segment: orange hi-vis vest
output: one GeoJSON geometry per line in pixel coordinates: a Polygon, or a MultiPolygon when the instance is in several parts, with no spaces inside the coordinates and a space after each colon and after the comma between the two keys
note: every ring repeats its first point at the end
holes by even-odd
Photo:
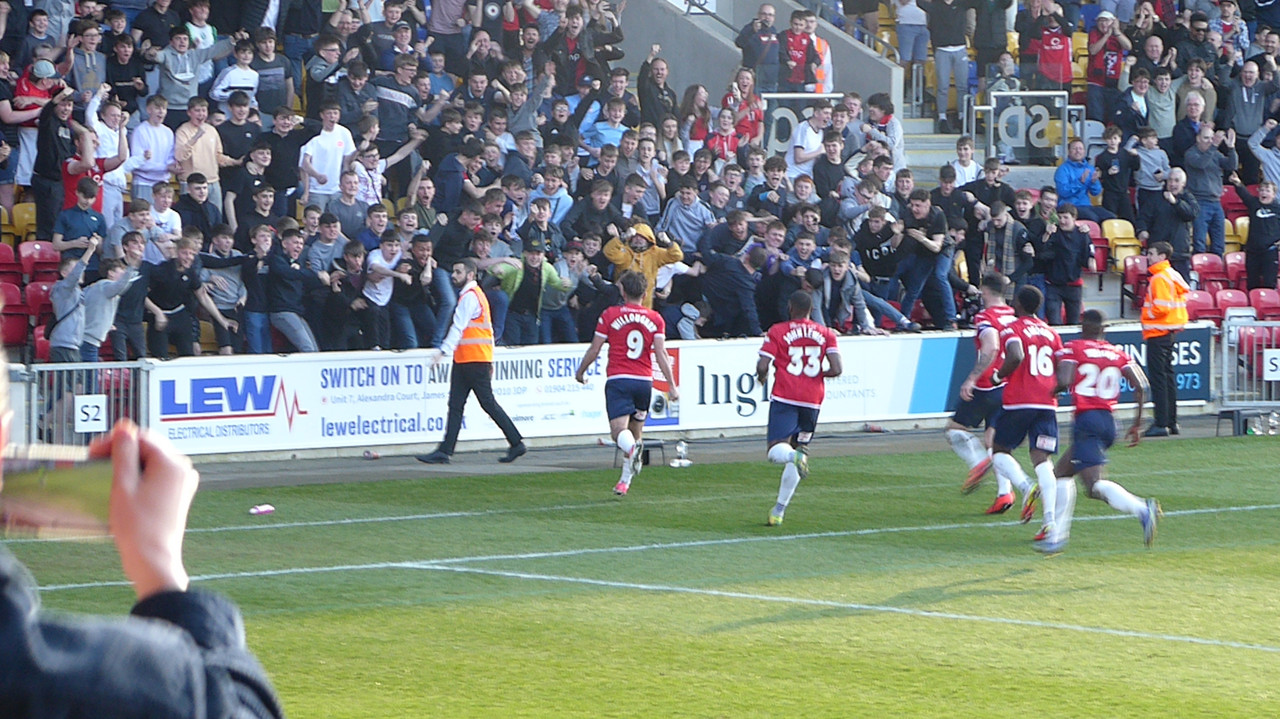
{"type": "Polygon", "coordinates": [[[480,315],[469,320],[454,352],[453,363],[492,363],[493,357],[494,338],[489,304],[485,295],[478,285],[474,284],[463,293],[471,292],[475,294],[481,309],[480,315]]]}
{"type": "Polygon", "coordinates": [[[1173,269],[1168,261],[1164,260],[1150,267],[1151,276],[1143,307],[1141,320],[1144,340],[1182,330],[1189,319],[1186,303],[1186,298],[1189,288],[1184,279],[1173,269]]]}

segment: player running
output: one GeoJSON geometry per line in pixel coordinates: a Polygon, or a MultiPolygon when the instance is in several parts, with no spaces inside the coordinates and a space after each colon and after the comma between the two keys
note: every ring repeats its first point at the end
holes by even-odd
{"type": "Polygon", "coordinates": [[[998,477],[1002,475],[1010,481],[1022,471],[1010,453],[1027,438],[1038,485],[1024,501],[1021,519],[1025,523],[1031,520],[1038,498],[1043,504],[1043,528],[1034,538],[1040,550],[1054,528],[1055,507],[1074,500],[1074,482],[1058,483],[1050,457],[1057,452],[1058,442],[1055,353],[1063,347],[1059,335],[1036,315],[1044,298],[1038,288],[1028,285],[1017,289],[1014,301],[1016,321],[1001,331],[1000,341],[1005,353],[1004,361],[992,379],[994,384],[1007,380],[1002,399],[1002,412],[998,418],[993,440],[993,465],[998,477]]]}
{"type": "Polygon", "coordinates": [[[653,364],[655,360],[670,388],[669,395],[671,401],[678,401],[678,393],[665,347],[665,322],[660,314],[641,305],[647,286],[646,277],[634,271],[626,271],[618,277],[617,283],[625,303],[607,308],[598,321],[594,337],[576,372],[575,378],[579,383],[586,384],[586,372],[596,360],[604,344],[609,343],[607,375],[604,391],[612,438],[625,457],[621,477],[613,489],[616,495],[625,496],[633,479],[642,469],[642,433],[652,395],[653,364]]]}
{"type": "MultiPolygon", "coordinates": [[[[1077,474],[1088,495],[1107,502],[1115,510],[1138,517],[1143,530],[1144,545],[1150,547],[1155,539],[1158,519],[1162,513],[1157,500],[1136,497],[1119,484],[1104,478],[1106,451],[1114,443],[1116,431],[1113,410],[1120,391],[1122,376],[1133,386],[1138,411],[1126,434],[1131,447],[1139,444],[1142,434],[1142,412],[1148,386],[1144,372],[1125,352],[1105,340],[1104,316],[1100,311],[1091,309],[1082,314],[1082,338],[1068,342],[1058,354],[1058,386],[1062,389],[1069,388],[1074,398],[1074,419],[1072,444],[1059,460],[1055,471],[1059,481],[1073,482],[1077,474]]],[[[1058,505],[1057,510],[1057,540],[1045,545],[1044,551],[1055,553],[1063,551],[1069,538],[1073,507],[1058,505]]]]}
{"type": "Polygon", "coordinates": [[[771,390],[767,434],[769,461],[784,465],[776,505],[768,515],[767,525],[776,526],[782,524],[785,511],[801,479],[808,477],[808,445],[812,438],[825,392],[824,378],[840,376],[842,368],[836,334],[829,328],[809,319],[812,308],[812,296],[803,290],[792,293],[789,300],[789,321],[776,323],[768,330],[756,367],[757,379],[763,385],[767,383],[770,363],[776,366],[774,384],[771,390]],[[829,366],[823,370],[824,358],[829,366]]]}
{"type": "MultiPolygon", "coordinates": [[[[961,487],[964,494],[973,492],[991,467],[991,446],[997,420],[1002,408],[1003,384],[993,384],[991,377],[1002,363],[1004,354],[999,341],[999,333],[1017,319],[1012,308],[1005,302],[1004,291],[1007,281],[1003,275],[991,271],[982,277],[980,288],[984,309],[973,318],[977,333],[974,338],[978,354],[974,367],[962,384],[959,392],[961,401],[946,428],[946,434],[953,450],[969,466],[969,475],[961,487]],[[985,424],[985,431],[982,441],[969,431],[985,424]]],[[[997,473],[997,496],[985,514],[1000,514],[1012,507],[1016,499],[1010,479],[997,473]]],[[[1011,481],[1026,497],[1032,486],[1020,466],[1011,481]]]]}

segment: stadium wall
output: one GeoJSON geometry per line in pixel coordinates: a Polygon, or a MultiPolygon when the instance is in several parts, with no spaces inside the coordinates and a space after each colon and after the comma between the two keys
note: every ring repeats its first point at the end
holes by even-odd
{"type": "MultiPolygon", "coordinates": [[[[324,451],[342,454],[372,446],[432,446],[443,437],[451,363],[432,364],[430,350],[400,352],[366,352],[189,358],[154,364],[149,372],[147,422],[189,454],[290,453],[324,451]]],[[[971,333],[933,333],[882,338],[841,337],[840,346],[846,372],[829,382],[821,419],[824,427],[903,421],[927,426],[953,411],[957,389],[976,357],[971,333]]],[[[668,345],[680,391],[679,401],[671,402],[666,384],[657,381],[648,427],[653,436],[699,437],[762,432],[767,420],[768,389],[756,382],[754,370],[761,339],[675,341],[668,345]]],[[[494,392],[526,437],[553,443],[580,443],[607,433],[603,394],[605,360],[602,356],[590,370],[583,386],[573,376],[587,346],[578,344],[496,349],[494,392]]],[[[1210,399],[1212,336],[1208,325],[1182,332],[1174,353],[1180,400],[1205,403],[1210,399]]],[[[461,440],[474,448],[504,445],[500,432],[472,400],[467,406],[461,440]]],[[[1145,363],[1139,327],[1134,325],[1109,329],[1109,338],[1145,363]]],[[[1065,331],[1064,340],[1077,336],[1073,331],[1065,331]]]]}

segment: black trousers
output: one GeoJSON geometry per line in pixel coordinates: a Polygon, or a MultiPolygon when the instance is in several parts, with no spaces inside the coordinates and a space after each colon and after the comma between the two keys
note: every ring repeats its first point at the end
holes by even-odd
{"type": "Polygon", "coordinates": [[[1068,285],[1048,284],[1045,294],[1044,307],[1050,325],[1079,324],[1082,308],[1082,286],[1068,285]],[[1066,312],[1065,321],[1062,314],[1064,307],[1066,312]]]}
{"type": "Polygon", "coordinates": [[[1248,289],[1263,288],[1275,289],[1277,285],[1277,252],[1273,250],[1261,252],[1246,252],[1245,257],[1248,289]]]}
{"type": "Polygon", "coordinates": [[[454,454],[463,416],[463,410],[470,394],[474,393],[482,409],[497,425],[510,445],[514,446],[522,441],[522,436],[502,407],[496,401],[491,385],[492,363],[484,362],[453,363],[450,375],[451,386],[448,402],[448,412],[445,436],[438,449],[448,455],[454,454]]]}
{"type": "Polygon", "coordinates": [[[159,359],[166,360],[170,358],[169,348],[171,344],[177,348],[178,356],[191,356],[194,338],[192,332],[192,316],[189,308],[167,315],[168,323],[163,330],[157,328],[154,318],[148,325],[147,336],[148,351],[151,356],[159,359]]]}
{"type": "Polygon", "coordinates": [[[1177,422],[1176,391],[1175,377],[1172,365],[1172,354],[1174,343],[1174,333],[1148,338],[1146,342],[1147,365],[1152,392],[1154,419],[1154,426],[1171,427],[1177,422]]]}
{"type": "Polygon", "coordinates": [[[36,207],[36,239],[43,241],[51,240],[56,219],[61,209],[64,195],[62,186],[60,181],[50,180],[33,174],[31,187],[36,207]]]}
{"type": "Polygon", "coordinates": [[[146,333],[143,323],[124,323],[117,319],[116,326],[109,333],[112,345],[113,357],[115,361],[127,361],[130,357],[130,347],[133,351],[133,357],[142,358],[147,356],[146,333]]]}

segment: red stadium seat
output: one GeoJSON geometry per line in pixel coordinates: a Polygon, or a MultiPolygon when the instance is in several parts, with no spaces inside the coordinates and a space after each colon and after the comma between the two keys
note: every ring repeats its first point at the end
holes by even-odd
{"type": "Polygon", "coordinates": [[[50,341],[45,338],[45,326],[41,325],[35,328],[34,342],[35,350],[35,358],[37,361],[48,362],[51,358],[51,348],[50,341]]]}
{"type": "Polygon", "coordinates": [[[1200,253],[1192,255],[1191,262],[1192,268],[1199,278],[1199,288],[1211,292],[1215,292],[1228,286],[1229,282],[1225,264],[1222,257],[1212,253],[1200,253]]]}
{"type": "Polygon", "coordinates": [[[1257,312],[1259,319],[1266,320],[1280,319],[1280,294],[1275,289],[1257,288],[1249,291],[1249,303],[1257,312]]]}
{"type": "Polygon", "coordinates": [[[50,242],[30,241],[21,243],[18,248],[18,259],[22,267],[23,272],[30,281],[55,281],[59,278],[58,271],[61,255],[50,242]]]}
{"type": "Polygon", "coordinates": [[[1213,296],[1207,292],[1199,290],[1191,290],[1186,297],[1186,301],[1189,318],[1193,321],[1200,320],[1211,320],[1220,325],[1223,315],[1222,311],[1216,307],[1213,296]]]}
{"type": "Polygon", "coordinates": [[[5,346],[15,348],[24,346],[27,342],[27,335],[30,328],[26,307],[22,300],[21,291],[17,285],[9,282],[0,282],[0,298],[3,302],[3,308],[0,312],[0,335],[5,346]]]}
{"type": "Polygon", "coordinates": [[[1140,309],[1148,280],[1148,261],[1146,256],[1140,254],[1126,257],[1123,263],[1122,283],[1120,288],[1121,292],[1120,316],[1124,317],[1126,300],[1130,301],[1135,309],[1140,309]]]}
{"type": "Polygon", "coordinates": [[[45,318],[52,315],[52,309],[50,295],[53,283],[41,282],[35,282],[28,285],[25,290],[27,312],[33,319],[35,325],[43,325],[45,318]]]}
{"type": "Polygon", "coordinates": [[[0,243],[0,282],[8,282],[20,286],[23,281],[23,272],[21,264],[17,262],[13,249],[10,245],[0,243]]]}
{"type": "Polygon", "coordinates": [[[1244,292],[1233,289],[1222,289],[1217,292],[1215,296],[1215,305],[1220,313],[1224,313],[1227,308],[1234,307],[1249,307],[1249,297],[1244,292]]]}
{"type": "Polygon", "coordinates": [[[1225,257],[1225,263],[1228,280],[1229,285],[1235,289],[1243,290],[1247,290],[1247,276],[1244,252],[1228,252],[1225,257]]]}

